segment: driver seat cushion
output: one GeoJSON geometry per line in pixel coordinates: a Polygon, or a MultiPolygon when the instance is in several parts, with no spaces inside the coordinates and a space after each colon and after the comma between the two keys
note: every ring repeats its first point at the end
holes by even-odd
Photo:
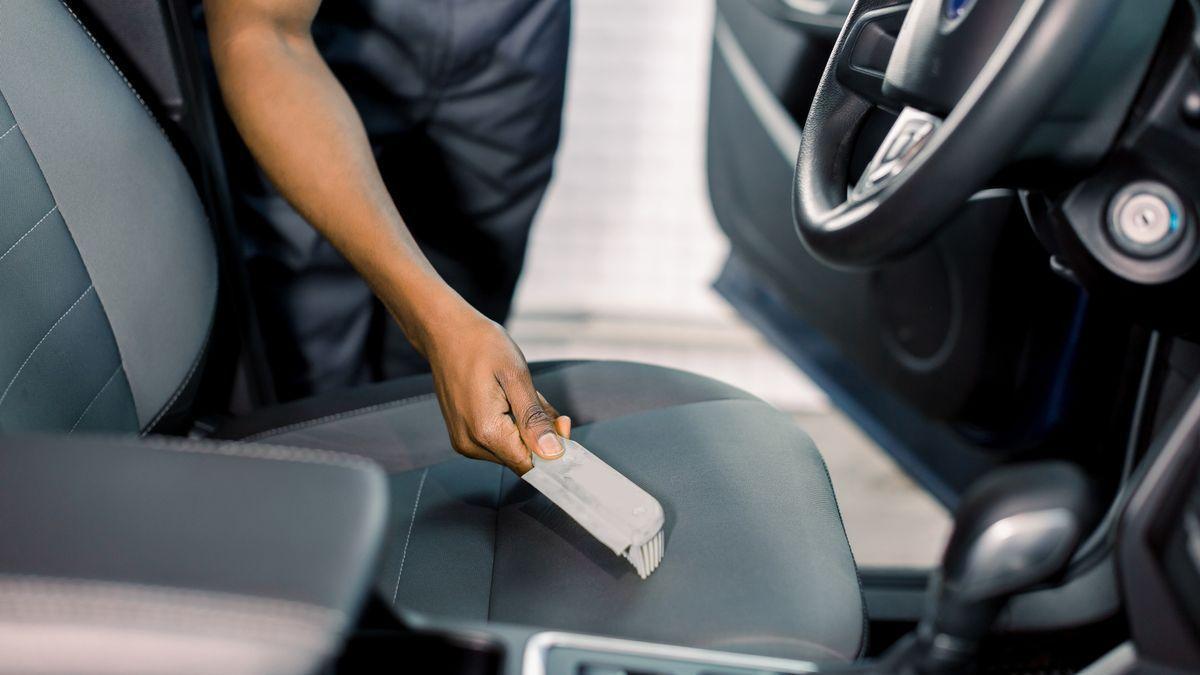
{"type": "Polygon", "coordinates": [[[388,469],[391,499],[387,540],[376,585],[383,599],[406,611],[471,621],[493,621],[790,658],[849,661],[860,655],[865,639],[865,613],[857,573],[825,465],[813,442],[785,415],[741,390],[703,377],[654,366],[607,362],[557,362],[531,365],[537,389],[575,423],[572,436],[660,500],[666,513],[666,553],[661,567],[643,582],[628,563],[600,544],[539,493],[501,466],[458,457],[450,446],[428,375],[362,388],[344,397],[287,404],[236,422],[221,435],[289,445],[348,451],[374,458],[388,469]]]}

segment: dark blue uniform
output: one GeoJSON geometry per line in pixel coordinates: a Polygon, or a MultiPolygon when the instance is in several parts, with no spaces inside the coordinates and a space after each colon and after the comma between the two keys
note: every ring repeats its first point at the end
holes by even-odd
{"type": "MultiPolygon", "coordinates": [[[[364,121],[386,184],[413,235],[442,277],[483,314],[501,323],[508,317],[533,218],[549,180],[560,131],[570,19],[569,0],[325,0],[313,32],[322,54],[348,91],[364,121]]],[[[247,264],[280,397],[288,399],[368,381],[394,377],[427,369],[370,291],[341,255],[253,171],[234,178],[243,203],[247,264]]]]}

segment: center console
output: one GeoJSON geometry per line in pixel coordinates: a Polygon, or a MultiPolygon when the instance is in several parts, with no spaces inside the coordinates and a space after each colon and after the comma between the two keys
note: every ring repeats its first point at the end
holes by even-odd
{"type": "Polygon", "coordinates": [[[676,675],[790,675],[817,671],[817,665],[809,662],[640,642],[613,638],[547,631],[535,634],[525,643],[521,675],[551,675],[557,673],[567,673],[583,675],[676,675]]]}
{"type": "Polygon", "coordinates": [[[228,444],[154,438],[41,436],[0,438],[0,672],[222,673],[312,673],[336,651],[360,609],[383,530],[386,493],[382,471],[365,460],[335,453],[249,444],[228,444]]]}

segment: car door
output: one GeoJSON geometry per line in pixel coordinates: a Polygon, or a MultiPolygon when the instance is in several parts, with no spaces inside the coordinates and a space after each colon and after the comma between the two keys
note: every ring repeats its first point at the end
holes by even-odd
{"type": "MultiPolygon", "coordinates": [[[[1007,455],[1044,451],[1082,402],[1112,396],[1116,386],[1111,376],[1084,366],[1106,358],[1120,358],[1120,340],[1079,339],[1098,332],[1087,325],[1105,321],[1102,312],[1090,311],[1084,293],[1056,274],[1028,227],[1019,199],[1011,190],[995,189],[978,193],[940,234],[909,257],[872,270],[836,270],[810,256],[793,231],[790,192],[801,126],[851,0],[716,0],[707,138],[707,175],[713,210],[732,247],[731,257],[716,286],[729,302],[822,385],[832,398],[927,488],[948,505],[981,470],[1007,455]]],[[[872,154],[898,111],[879,108],[868,119],[852,156],[850,185],[872,154]]]]}

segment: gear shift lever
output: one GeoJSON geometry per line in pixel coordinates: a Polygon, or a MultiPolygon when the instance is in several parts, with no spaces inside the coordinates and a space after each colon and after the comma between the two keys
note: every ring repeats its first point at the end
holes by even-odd
{"type": "Polygon", "coordinates": [[[991,473],[970,488],[957,509],[954,529],[931,589],[929,609],[918,630],[918,670],[929,673],[961,672],[977,653],[978,645],[1007,601],[1015,594],[1052,580],[1063,573],[1077,547],[1101,515],[1091,483],[1076,466],[1061,462],[1044,462],[1004,468],[991,473]]]}

